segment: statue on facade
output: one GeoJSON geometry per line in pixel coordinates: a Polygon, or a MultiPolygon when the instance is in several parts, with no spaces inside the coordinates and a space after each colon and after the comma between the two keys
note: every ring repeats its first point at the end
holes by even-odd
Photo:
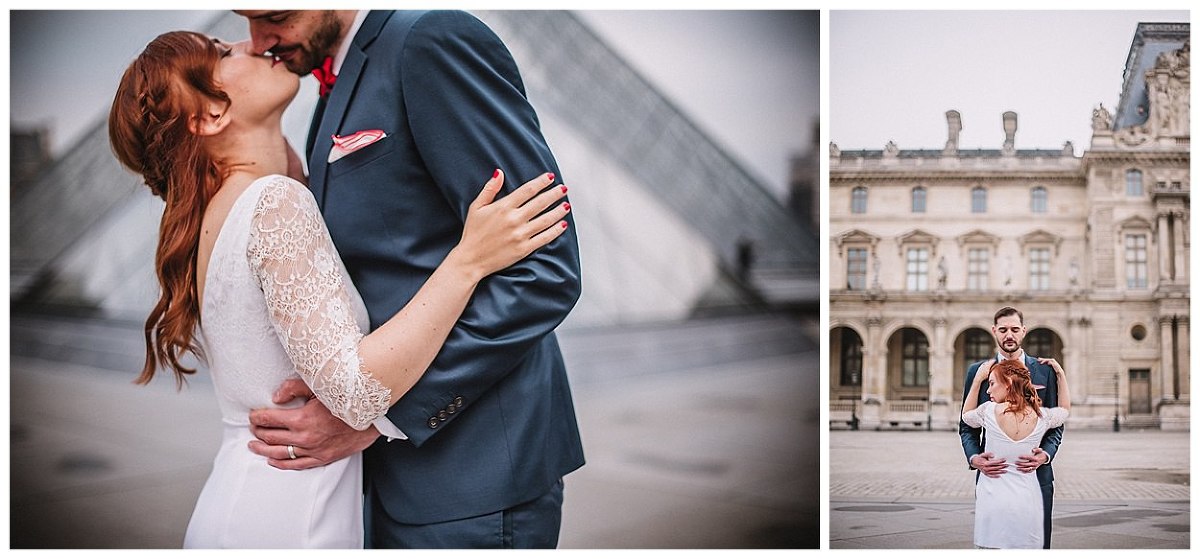
{"type": "Polygon", "coordinates": [[[1092,119],[1092,128],[1094,132],[1102,132],[1111,130],[1112,120],[1112,115],[1101,103],[1098,108],[1093,110],[1092,119]]]}
{"type": "Polygon", "coordinates": [[[840,150],[836,143],[830,141],[829,148],[829,157],[832,159],[836,159],[840,158],[840,150]]]}
{"type": "Polygon", "coordinates": [[[1078,286],[1079,272],[1079,263],[1077,257],[1073,257],[1069,264],[1068,275],[1069,283],[1072,288],[1076,288],[1078,286]]]}
{"type": "Polygon", "coordinates": [[[894,141],[890,141],[885,145],[884,152],[885,157],[895,157],[899,154],[899,149],[894,141]]]}
{"type": "Polygon", "coordinates": [[[940,290],[944,290],[946,286],[948,275],[948,268],[944,256],[940,256],[937,266],[938,274],[938,287],[940,290]]]}
{"type": "Polygon", "coordinates": [[[872,289],[877,290],[881,288],[880,279],[881,275],[880,274],[881,265],[880,260],[877,254],[873,254],[872,257],[873,279],[872,284],[872,289]]]}

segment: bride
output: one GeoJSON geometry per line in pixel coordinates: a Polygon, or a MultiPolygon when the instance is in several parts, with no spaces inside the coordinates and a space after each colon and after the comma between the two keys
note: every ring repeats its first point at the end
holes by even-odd
{"type": "Polygon", "coordinates": [[[1038,447],[1046,431],[1064,424],[1069,414],[1070,394],[1063,369],[1055,359],[1038,358],[1039,363],[1051,365],[1057,377],[1060,407],[1043,408],[1029,370],[1018,360],[987,361],[978,368],[963,405],[962,418],[967,425],[985,430],[985,450],[1006,463],[1007,471],[996,477],[978,476],[976,488],[976,503],[974,541],[977,548],[1043,548],[1043,501],[1036,475],[1033,471],[1023,472],[1016,467],[1018,457],[1032,453],[1033,448],[1038,447]],[[989,383],[986,390],[990,400],[978,405],[980,388],[985,381],[989,383]]]}
{"type": "Polygon", "coordinates": [[[363,542],[361,457],[357,454],[322,467],[298,471],[276,469],[247,448],[252,436],[247,418],[251,409],[271,406],[271,396],[280,383],[297,373],[332,413],[356,429],[366,429],[417,381],[436,355],[481,279],[509,266],[561,235],[566,228],[565,187],[551,188],[552,176],[542,174],[496,201],[506,177],[497,169],[470,208],[461,240],[407,306],[369,335],[366,310],[332,243],[313,197],[302,183],[299,160],[282,134],[281,117],[299,87],[299,78],[271,57],[252,54],[248,43],[229,44],[194,32],[166,32],[151,42],[123,74],[109,116],[110,142],[121,164],[142,176],[152,193],[165,201],[155,263],[162,294],[145,323],[146,363],[137,382],[148,383],[159,367],[171,369],[180,385],[191,371],[179,361],[188,351],[207,360],[223,417],[224,439],[188,527],[184,547],[361,547],[363,542]]]}

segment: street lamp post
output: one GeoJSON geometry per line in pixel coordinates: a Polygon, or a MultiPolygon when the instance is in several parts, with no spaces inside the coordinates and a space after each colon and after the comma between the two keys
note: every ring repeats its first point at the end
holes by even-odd
{"type": "Polygon", "coordinates": [[[1120,432],[1119,415],[1119,385],[1120,373],[1114,373],[1114,405],[1113,428],[1114,432],[1120,432]]]}

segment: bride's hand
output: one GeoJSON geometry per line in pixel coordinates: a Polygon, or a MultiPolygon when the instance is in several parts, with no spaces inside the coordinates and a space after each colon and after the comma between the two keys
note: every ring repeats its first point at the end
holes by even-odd
{"type": "Polygon", "coordinates": [[[980,365],[975,374],[974,381],[978,383],[987,378],[990,373],[990,369],[995,363],[995,359],[989,359],[980,365]]]}
{"type": "Polygon", "coordinates": [[[472,273],[476,281],[510,266],[560,236],[567,229],[567,223],[563,218],[571,211],[568,202],[556,203],[566,195],[567,187],[562,185],[546,190],[553,182],[554,174],[543,173],[499,200],[495,200],[504,182],[504,173],[497,169],[470,207],[466,218],[462,239],[451,254],[472,273]]]}
{"type": "Polygon", "coordinates": [[[1037,358],[1038,362],[1043,365],[1048,364],[1054,369],[1057,375],[1065,377],[1065,372],[1055,358],[1037,358]]]}

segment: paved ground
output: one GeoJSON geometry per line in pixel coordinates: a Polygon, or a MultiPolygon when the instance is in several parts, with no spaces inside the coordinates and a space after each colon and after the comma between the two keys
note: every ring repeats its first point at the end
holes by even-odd
{"type": "MultiPolygon", "coordinates": [[[[956,432],[870,432],[831,431],[830,436],[830,548],[972,548],[974,475],[967,470],[956,432]]],[[[1052,546],[1056,548],[1188,548],[1190,543],[1190,513],[1189,434],[1154,431],[1073,431],[1068,428],[1055,462],[1056,485],[1052,546]]]]}
{"type": "MultiPolygon", "coordinates": [[[[662,325],[566,331],[560,337],[571,374],[588,465],[567,477],[561,548],[790,548],[819,546],[819,423],[817,326],[815,318],[731,317],[662,325]]],[[[143,388],[131,384],[142,358],[136,324],[15,315],[12,320],[10,535],[13,548],[174,548],[180,546],[193,503],[206,477],[221,434],[211,384],[202,374],[179,394],[166,376],[143,388]]]]}

